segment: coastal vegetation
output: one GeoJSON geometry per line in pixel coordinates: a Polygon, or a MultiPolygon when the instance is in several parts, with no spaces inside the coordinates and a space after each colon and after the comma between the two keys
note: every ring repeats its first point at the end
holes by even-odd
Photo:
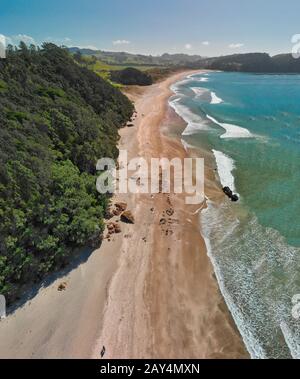
{"type": "Polygon", "coordinates": [[[151,75],[146,72],[143,72],[134,68],[129,67],[123,70],[117,71],[112,71],[111,74],[111,80],[114,82],[119,83],[125,85],[137,85],[144,86],[151,85],[153,82],[151,75]]]}
{"type": "Polygon", "coordinates": [[[96,174],[95,169],[97,160],[103,157],[118,158],[118,128],[125,124],[133,112],[133,105],[120,91],[91,71],[75,62],[69,52],[52,44],[45,44],[39,48],[21,43],[19,48],[7,47],[7,58],[0,60],[0,198],[0,293],[6,296],[9,302],[14,301],[20,294],[24,285],[39,281],[52,271],[63,267],[68,263],[77,247],[85,245],[99,245],[103,228],[103,218],[107,208],[108,198],[96,192],[96,174]]]}

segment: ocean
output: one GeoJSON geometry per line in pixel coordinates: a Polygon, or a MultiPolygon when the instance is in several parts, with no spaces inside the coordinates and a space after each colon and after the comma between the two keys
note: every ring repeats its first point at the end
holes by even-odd
{"type": "Polygon", "coordinates": [[[215,156],[216,176],[223,186],[228,186],[240,195],[240,202],[234,203],[224,197],[223,204],[215,204],[208,199],[208,207],[201,215],[202,230],[222,293],[252,358],[300,358],[300,320],[295,312],[296,295],[300,294],[300,109],[300,75],[262,75],[238,73],[209,72],[190,76],[172,87],[174,94],[169,103],[188,125],[182,136],[183,141],[189,146],[210,150],[215,156]]]}

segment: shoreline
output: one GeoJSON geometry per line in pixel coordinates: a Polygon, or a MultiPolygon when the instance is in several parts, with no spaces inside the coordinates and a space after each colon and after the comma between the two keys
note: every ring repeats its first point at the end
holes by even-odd
{"type": "MultiPolygon", "coordinates": [[[[135,228],[134,236],[140,236],[129,246],[124,249],[127,255],[122,257],[110,288],[110,300],[106,307],[103,328],[92,356],[96,357],[101,346],[110,347],[105,358],[163,358],[167,359],[210,358],[249,358],[248,354],[219,289],[212,265],[207,254],[205,243],[200,233],[200,222],[197,212],[199,207],[185,206],[184,195],[169,195],[160,194],[151,199],[146,195],[136,195],[137,216],[148,231],[146,246],[140,246],[139,240],[145,233],[139,228],[135,228]],[[175,212],[172,217],[178,223],[169,225],[167,231],[159,226],[159,219],[165,215],[166,209],[171,206],[175,212]],[[131,274],[135,277],[134,284],[120,295],[129,272],[128,265],[132,270],[131,274]],[[155,210],[155,214],[148,217],[145,205],[151,210],[151,204],[155,210]],[[135,256],[140,248],[145,257],[135,256]],[[131,288],[134,299],[128,296],[131,288]],[[120,312],[121,301],[121,318],[117,319],[120,312]]],[[[190,73],[184,72],[172,76],[148,89],[131,89],[128,95],[134,101],[139,115],[144,114],[144,118],[139,116],[134,126],[138,129],[136,155],[148,157],[186,158],[187,154],[180,140],[169,137],[162,129],[168,130],[168,117],[174,118],[175,111],[171,109],[168,102],[172,94],[171,85],[185,78],[190,73]],[[156,100],[153,105],[154,96],[156,100]]],[[[223,194],[215,179],[213,170],[206,168],[207,189],[212,199],[220,199],[223,194]]],[[[121,132],[122,138],[126,140],[126,130],[121,132]]],[[[182,128],[185,123],[178,115],[182,128]]]]}
{"type": "MultiPolygon", "coordinates": [[[[0,357],[5,358],[99,358],[102,347],[106,347],[106,358],[196,358],[245,358],[249,357],[219,289],[211,263],[207,255],[205,243],[200,233],[198,216],[193,207],[187,208],[184,201],[184,195],[126,195],[116,195],[115,201],[125,201],[135,217],[135,225],[121,224],[122,233],[112,236],[111,241],[104,240],[101,248],[92,253],[86,260],[65,276],[60,276],[48,286],[41,289],[35,297],[0,323],[0,357]],[[171,207],[174,213],[167,226],[160,225],[160,220],[171,207]],[[66,290],[59,293],[57,289],[61,282],[67,282],[66,290]]],[[[172,75],[161,82],[145,88],[132,88],[129,97],[134,100],[139,115],[134,123],[135,127],[121,129],[120,149],[128,149],[128,158],[142,156],[148,159],[152,157],[187,157],[181,142],[162,133],[170,110],[168,100],[172,94],[169,86],[189,74],[185,72],[172,75]]],[[[210,195],[214,200],[223,196],[211,170],[206,168],[206,184],[210,195]]]]}

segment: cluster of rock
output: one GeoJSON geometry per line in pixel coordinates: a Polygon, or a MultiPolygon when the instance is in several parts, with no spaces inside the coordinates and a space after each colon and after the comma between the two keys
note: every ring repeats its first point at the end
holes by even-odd
{"type": "Polygon", "coordinates": [[[107,234],[106,238],[110,241],[111,236],[114,234],[118,234],[122,232],[121,226],[120,226],[119,222],[120,220],[125,223],[130,224],[135,224],[135,219],[131,211],[127,210],[127,203],[123,202],[119,202],[114,204],[112,204],[107,213],[107,219],[111,219],[114,217],[120,217],[120,219],[115,222],[109,222],[107,225],[108,234],[107,234]]]}
{"type": "Polygon", "coordinates": [[[234,194],[232,190],[228,187],[224,187],[223,190],[224,193],[230,198],[232,202],[238,202],[239,200],[239,198],[237,194],[234,194]]]}
{"type": "Polygon", "coordinates": [[[110,206],[107,212],[106,218],[109,219],[113,218],[115,216],[120,216],[125,210],[126,212],[127,207],[127,203],[123,202],[119,202],[111,206],[110,206]]]}
{"type": "Polygon", "coordinates": [[[117,223],[112,222],[107,225],[108,233],[110,235],[114,234],[118,234],[121,233],[121,228],[119,224],[117,223]]]}

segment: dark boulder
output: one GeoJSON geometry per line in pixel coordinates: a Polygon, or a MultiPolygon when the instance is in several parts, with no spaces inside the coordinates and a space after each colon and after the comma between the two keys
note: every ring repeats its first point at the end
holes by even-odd
{"type": "Polygon", "coordinates": [[[128,224],[135,224],[135,219],[131,211],[126,211],[122,213],[121,217],[121,221],[128,224]]]}
{"type": "Polygon", "coordinates": [[[229,197],[231,197],[233,194],[232,190],[228,187],[224,187],[223,190],[224,193],[229,197]]]}
{"type": "Polygon", "coordinates": [[[234,194],[233,194],[231,198],[232,202],[238,202],[239,200],[239,199],[238,195],[234,194]]]}
{"type": "Polygon", "coordinates": [[[232,190],[228,187],[224,187],[223,190],[224,193],[230,198],[232,202],[238,202],[239,200],[239,198],[237,194],[234,194],[232,190]]]}

